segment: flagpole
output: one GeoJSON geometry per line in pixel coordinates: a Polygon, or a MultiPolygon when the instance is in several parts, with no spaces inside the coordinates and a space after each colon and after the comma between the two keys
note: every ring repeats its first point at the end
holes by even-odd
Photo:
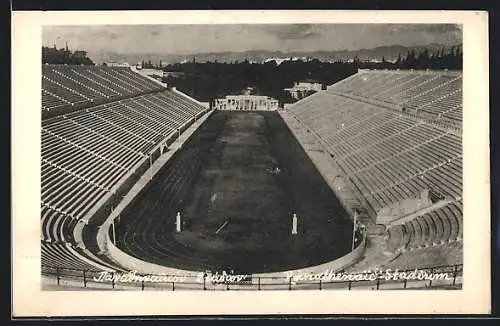
{"type": "Polygon", "coordinates": [[[149,160],[150,166],[149,170],[150,168],[150,180],[152,180],[153,173],[152,168],[152,163],[151,152],[149,155],[149,160]]]}
{"type": "Polygon", "coordinates": [[[357,212],[355,212],[354,215],[354,219],[352,235],[352,251],[354,250],[355,242],[356,225],[357,221],[357,212]]]}
{"type": "Polygon", "coordinates": [[[112,221],[112,225],[113,239],[113,243],[116,247],[116,239],[115,224],[114,219],[112,221]]]}

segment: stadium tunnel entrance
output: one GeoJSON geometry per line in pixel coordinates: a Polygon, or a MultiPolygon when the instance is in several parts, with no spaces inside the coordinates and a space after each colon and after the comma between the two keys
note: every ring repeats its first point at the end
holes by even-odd
{"type": "Polygon", "coordinates": [[[253,112],[216,111],[205,122],[125,209],[115,227],[117,246],[126,253],[147,262],[191,271],[231,272],[242,274],[276,272],[308,267],[334,260],[351,251],[352,222],[339,201],[277,112],[253,112]],[[177,224],[179,218],[181,222],[180,229],[177,224]]]}

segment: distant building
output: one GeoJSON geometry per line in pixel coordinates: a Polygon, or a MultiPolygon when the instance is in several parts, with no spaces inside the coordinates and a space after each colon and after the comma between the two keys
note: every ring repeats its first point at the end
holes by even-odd
{"type": "Polygon", "coordinates": [[[321,91],[322,87],[322,85],[323,84],[312,81],[301,81],[299,82],[295,82],[294,86],[291,88],[285,88],[284,90],[289,93],[294,99],[299,100],[315,92],[321,91]]]}
{"type": "Polygon", "coordinates": [[[184,76],[184,72],[177,72],[163,71],[163,73],[162,75],[164,78],[169,77],[173,77],[175,78],[184,76]]]}
{"type": "Polygon", "coordinates": [[[270,111],[278,109],[278,102],[279,101],[267,96],[253,95],[243,94],[245,95],[229,95],[224,98],[220,99],[216,99],[214,102],[214,108],[218,110],[228,110],[261,111],[270,111]]]}
{"type": "Polygon", "coordinates": [[[130,67],[130,65],[126,62],[120,63],[112,61],[108,62],[105,63],[106,66],[115,67],[130,67]]]}
{"type": "Polygon", "coordinates": [[[142,68],[142,73],[147,75],[151,77],[160,78],[160,80],[163,76],[163,71],[158,69],[142,68]]]}

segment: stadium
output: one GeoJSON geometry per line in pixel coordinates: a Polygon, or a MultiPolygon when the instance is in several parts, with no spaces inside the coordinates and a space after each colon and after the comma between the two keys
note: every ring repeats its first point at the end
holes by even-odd
{"type": "Polygon", "coordinates": [[[353,75],[307,97],[277,110],[217,110],[209,103],[200,102],[184,93],[128,67],[43,64],[42,78],[41,245],[42,285],[43,289],[204,290],[383,289],[418,288],[455,289],[462,287],[462,236],[463,232],[462,193],[462,72],[439,70],[359,70],[353,75]],[[450,277],[392,278],[352,278],[348,276],[386,270],[413,271],[417,269],[426,275],[445,274],[450,277]],[[136,275],[136,281],[126,283],[114,275],[136,275]],[[173,277],[159,282],[151,281],[151,276],[173,277]]]}

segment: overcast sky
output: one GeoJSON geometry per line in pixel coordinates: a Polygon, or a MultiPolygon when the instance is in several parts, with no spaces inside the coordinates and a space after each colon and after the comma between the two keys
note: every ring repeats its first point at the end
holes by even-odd
{"type": "Polygon", "coordinates": [[[400,45],[407,46],[440,43],[447,45],[462,43],[462,34],[460,26],[447,24],[319,24],[273,24],[268,25],[147,25],[107,26],[100,25],[88,26],[46,26],[43,30],[43,46],[53,46],[55,42],[58,48],[63,47],[67,40],[71,50],[78,49],[90,52],[111,51],[121,53],[156,53],[183,54],[230,51],[238,52],[249,50],[311,51],[318,50],[354,50],[364,48],[371,48],[384,45],[400,45]]]}

